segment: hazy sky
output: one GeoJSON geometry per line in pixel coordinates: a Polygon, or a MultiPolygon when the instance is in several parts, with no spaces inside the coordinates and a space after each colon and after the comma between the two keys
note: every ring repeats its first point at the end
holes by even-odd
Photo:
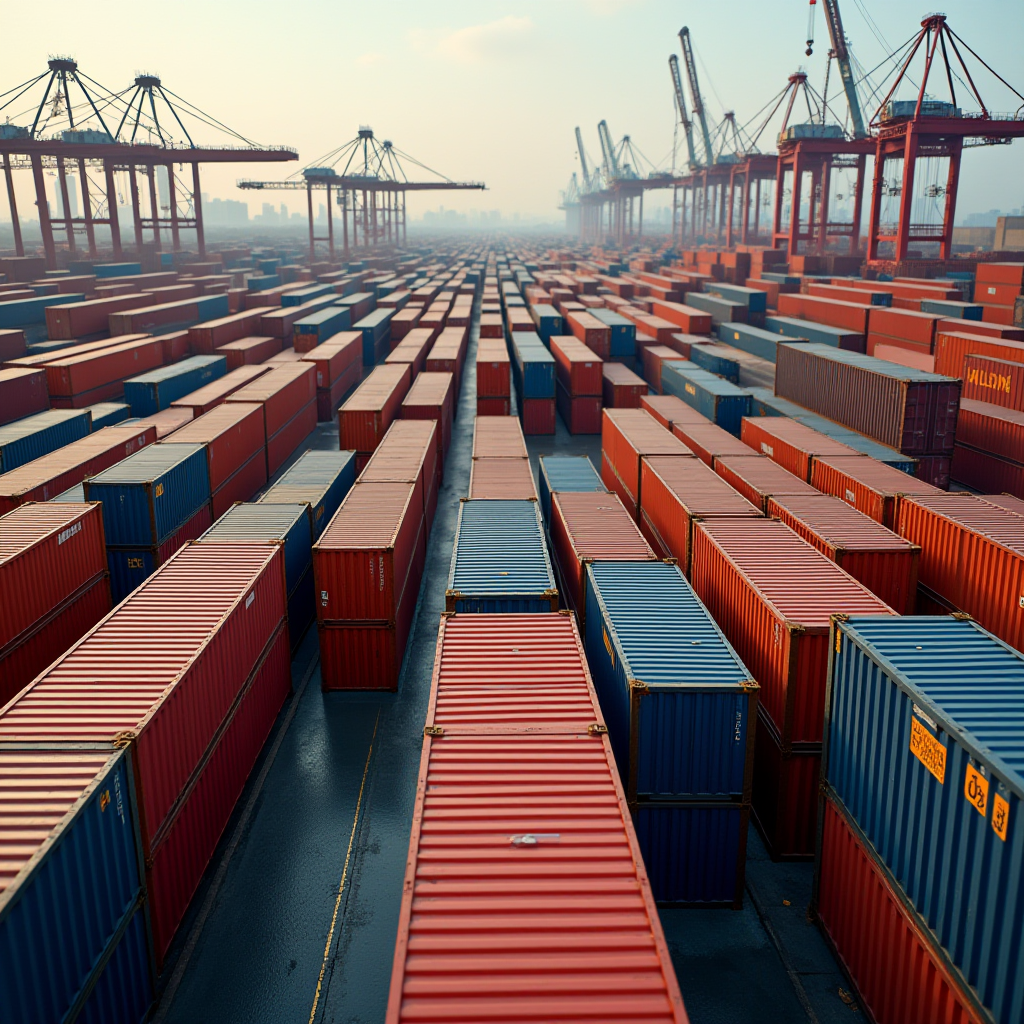
{"type": "MultiPolygon", "coordinates": [[[[5,40],[0,92],[41,72],[48,55],[70,53],[91,77],[115,90],[141,70],[159,73],[170,88],[253,140],[294,145],[303,165],[354,136],[361,123],[451,178],[484,180],[489,192],[412,198],[410,214],[438,206],[557,216],[558,194],[578,166],[572,129],[579,123],[589,152],[599,155],[596,123],[606,117],[614,139],[628,133],[651,162],[669,166],[675,110],[666,58],[680,49],[676,33],[684,23],[691,29],[706,99],[716,122],[728,107],[743,124],[784,86],[787,74],[803,66],[820,92],[828,43],[823,17],[817,14],[815,56],[804,57],[808,0],[520,0],[514,4],[491,0],[333,0],[169,0],[157,5],[108,0],[47,0],[46,4],[0,1],[0,30],[5,40]]],[[[950,0],[942,8],[960,36],[1024,94],[1024,27],[1021,0],[950,0]]],[[[927,8],[918,0],[841,0],[847,34],[862,65],[872,67],[912,35],[927,8]]],[[[965,156],[958,213],[1024,204],[1023,139],[1013,146],[970,150],[965,156]]],[[[248,199],[253,213],[263,198],[300,210],[303,197],[239,192],[233,185],[238,176],[282,178],[299,165],[206,168],[203,189],[221,197],[248,199]]],[[[977,80],[988,105],[1010,111],[1021,103],[983,71],[977,80]]]]}

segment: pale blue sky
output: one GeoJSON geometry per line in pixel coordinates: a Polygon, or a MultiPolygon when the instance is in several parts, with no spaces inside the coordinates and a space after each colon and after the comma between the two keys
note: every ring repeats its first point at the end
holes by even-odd
{"type": "MultiPolygon", "coordinates": [[[[360,124],[371,124],[380,136],[454,178],[486,180],[489,193],[411,200],[411,214],[441,202],[449,206],[557,216],[558,193],[576,167],[573,127],[580,123],[590,152],[598,154],[596,122],[606,117],[615,139],[628,132],[648,158],[659,163],[672,151],[673,102],[666,58],[679,51],[677,31],[688,24],[701,62],[702,86],[715,119],[729,106],[743,123],[783,86],[788,73],[803,65],[820,91],[828,42],[823,18],[818,14],[814,57],[803,56],[808,0],[554,0],[507,3],[484,0],[333,0],[168,0],[158,5],[95,0],[48,0],[46,4],[0,1],[0,28],[5,40],[0,92],[41,71],[49,54],[71,53],[89,75],[112,88],[124,86],[140,69],[158,73],[176,91],[251,138],[296,146],[303,164],[353,136],[360,124]]],[[[1024,94],[1024,23],[1021,0],[949,0],[942,8],[957,33],[1024,94]]],[[[1024,204],[1024,139],[1013,146],[970,151],[965,157],[959,213],[1024,204]]],[[[928,8],[917,0],[841,0],[847,33],[862,64],[872,68],[886,53],[861,13],[869,12],[882,36],[894,47],[910,37],[928,8]]],[[[250,198],[233,187],[244,168],[207,169],[203,188],[224,198],[250,198]]],[[[994,109],[1012,110],[1010,94],[983,73],[982,94],[994,109]]],[[[283,167],[268,166],[254,176],[284,177],[283,167]]]]}

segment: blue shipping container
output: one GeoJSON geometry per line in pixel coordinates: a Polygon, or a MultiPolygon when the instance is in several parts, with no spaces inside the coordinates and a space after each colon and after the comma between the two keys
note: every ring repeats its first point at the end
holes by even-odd
{"type": "Polygon", "coordinates": [[[223,376],[227,371],[227,360],[225,356],[211,355],[200,355],[190,357],[172,365],[159,368],[124,381],[124,393],[126,401],[130,404],[132,417],[149,416],[169,407],[171,403],[223,376]]]}
{"type": "Polygon", "coordinates": [[[91,430],[94,432],[104,427],[114,425],[125,420],[131,415],[129,404],[117,402],[106,402],[87,407],[86,411],[90,414],[91,430]]]}
{"type": "Polygon", "coordinates": [[[705,344],[693,343],[690,350],[690,361],[699,367],[725,379],[735,384],[739,384],[739,363],[733,359],[724,354],[723,350],[712,343],[705,344]]]}
{"type": "Polygon", "coordinates": [[[351,329],[350,310],[346,307],[335,305],[329,305],[295,321],[293,328],[294,334],[309,335],[314,336],[319,344],[340,331],[351,329]]]}
{"type": "Polygon", "coordinates": [[[587,565],[585,649],[628,801],[690,798],[749,802],[753,767],[753,740],[758,688],[748,671],[676,565],[659,562],[634,563],[598,562],[587,565]]]}
{"type": "Polygon", "coordinates": [[[465,500],[461,502],[446,596],[447,611],[479,613],[516,613],[557,611],[558,593],[545,541],[537,502],[520,500],[465,500]]]}
{"type": "Polygon", "coordinates": [[[683,300],[686,305],[710,314],[713,324],[717,325],[726,322],[733,322],[752,316],[745,304],[736,302],[706,293],[686,292],[683,300]]]}
{"type": "Polygon", "coordinates": [[[980,321],[983,319],[983,307],[979,304],[939,300],[922,300],[920,309],[922,313],[936,314],[946,317],[980,321]]]}
{"type": "Polygon", "coordinates": [[[281,294],[281,307],[288,307],[303,304],[321,296],[334,294],[333,287],[329,284],[320,284],[281,294]]]}
{"type": "Polygon", "coordinates": [[[706,292],[719,296],[733,303],[744,305],[751,314],[764,314],[767,309],[767,293],[761,290],[714,281],[704,282],[704,288],[706,292]]]}
{"type": "Polygon", "coordinates": [[[153,1000],[153,985],[144,913],[144,887],[130,751],[25,750],[0,752],[2,770],[23,792],[0,795],[0,844],[5,862],[14,869],[10,883],[0,894],[0,1021],[22,1024],[43,1024],[74,1019],[115,1024],[138,1024],[153,1000]],[[38,829],[39,841],[24,831],[29,812],[38,829]],[[32,800],[30,813],[24,792],[30,788],[46,795],[32,800]]]}
{"type": "Polygon", "coordinates": [[[866,340],[863,334],[832,326],[783,316],[767,316],[764,325],[767,330],[793,339],[818,343],[850,351],[864,353],[866,348],[866,340]]]}
{"type": "Polygon", "coordinates": [[[156,547],[167,539],[198,511],[211,498],[205,445],[161,443],[144,448],[85,482],[86,501],[103,501],[103,518],[107,544],[113,546],[156,547]]]}
{"type": "Polygon", "coordinates": [[[0,473],[5,473],[86,436],[90,431],[90,415],[87,409],[53,409],[0,426],[0,473]]]}
{"type": "Polygon", "coordinates": [[[194,301],[197,308],[199,322],[225,317],[229,315],[229,300],[226,293],[215,294],[197,297],[194,301]]]}
{"type": "Polygon", "coordinates": [[[550,305],[536,305],[531,307],[532,316],[537,326],[537,332],[546,345],[550,344],[550,337],[565,335],[563,318],[556,308],[550,305]]]}
{"type": "Polygon", "coordinates": [[[248,291],[260,291],[269,289],[279,287],[281,282],[279,276],[274,274],[259,274],[247,277],[246,282],[248,291]]]}
{"type": "Polygon", "coordinates": [[[364,367],[373,366],[387,355],[390,349],[390,325],[395,310],[388,308],[381,308],[375,310],[360,320],[354,325],[353,330],[359,330],[362,334],[362,354],[364,367]]]}
{"type": "Polygon", "coordinates": [[[729,322],[718,325],[717,337],[726,344],[772,362],[776,362],[778,345],[787,341],[792,342],[808,339],[789,338],[764,329],[737,322],[729,322]]]}
{"type": "Polygon", "coordinates": [[[259,503],[274,503],[283,504],[302,503],[307,506],[314,543],[318,539],[340,506],[356,479],[356,453],[352,451],[310,451],[304,453],[259,499],[259,503]]]}
{"type": "Polygon", "coordinates": [[[605,309],[592,309],[588,310],[600,321],[610,328],[610,359],[633,359],[636,355],[636,324],[614,311],[605,309]]]}
{"type": "Polygon", "coordinates": [[[516,388],[521,398],[530,399],[555,398],[555,360],[537,334],[523,332],[512,332],[511,342],[516,388]]]}
{"type": "Polygon", "coordinates": [[[142,267],[140,263],[129,263],[92,264],[91,270],[83,271],[85,273],[92,273],[98,278],[104,278],[130,276],[141,275],[142,267]]]}
{"type": "Polygon", "coordinates": [[[45,325],[45,311],[49,306],[80,302],[85,301],[85,295],[80,293],[62,293],[0,302],[0,329],[15,329],[34,324],[45,325]]]}
{"type": "Polygon", "coordinates": [[[1019,1024],[1024,1014],[1024,656],[969,620],[947,617],[853,618],[836,623],[827,701],[823,776],[873,845],[940,944],[999,1024],[1019,1024]]]}
{"type": "Polygon", "coordinates": [[[751,414],[751,396],[749,392],[705,370],[689,370],[676,361],[665,361],[662,366],[662,392],[678,397],[715,423],[738,437],[740,432],[742,418],[751,414]]]}
{"type": "Polygon", "coordinates": [[[587,456],[544,456],[539,459],[538,468],[539,487],[538,492],[545,524],[549,523],[551,515],[551,494],[557,492],[606,492],[607,490],[600,476],[587,456]]]}

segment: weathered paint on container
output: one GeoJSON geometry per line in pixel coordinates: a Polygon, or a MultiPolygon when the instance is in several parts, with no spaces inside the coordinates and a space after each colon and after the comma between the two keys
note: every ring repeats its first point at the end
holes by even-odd
{"type": "Polygon", "coordinates": [[[722,456],[742,456],[750,454],[750,449],[736,436],[721,427],[709,422],[701,423],[690,423],[675,421],[672,426],[672,434],[683,442],[697,458],[708,466],[713,467],[716,459],[722,456]]]}
{"type": "Polygon", "coordinates": [[[525,459],[489,458],[472,459],[468,499],[497,499],[537,501],[537,493],[529,460],[525,459]]]}
{"type": "Polygon", "coordinates": [[[506,397],[511,394],[511,367],[509,355],[503,337],[492,338],[482,337],[478,342],[476,358],[476,391],[478,398],[491,398],[506,397]]]}
{"type": "Polygon", "coordinates": [[[477,416],[474,421],[474,433],[472,458],[488,457],[492,458],[499,457],[527,458],[528,454],[521,426],[517,418],[509,416],[477,416]]]}
{"type": "Polygon", "coordinates": [[[601,492],[607,490],[600,476],[587,456],[541,456],[538,463],[539,497],[545,526],[549,527],[551,514],[551,494],[561,491],[578,492],[601,492]]]}
{"type": "Polygon", "coordinates": [[[755,416],[743,418],[740,439],[751,449],[771,459],[802,480],[810,482],[812,462],[817,456],[854,456],[858,454],[856,450],[796,420],[783,416],[755,416]]]}
{"type": "Polygon", "coordinates": [[[647,394],[641,398],[640,407],[651,414],[666,429],[671,430],[675,422],[698,424],[711,424],[708,419],[674,395],[667,395],[647,394]]]}
{"type": "Polygon", "coordinates": [[[1001,1024],[1019,1021],[1024,1013],[1024,952],[1019,937],[1024,908],[1019,869],[1024,840],[1024,716],[1024,657],[970,620],[934,616],[883,621],[853,617],[835,622],[823,775],[981,1002],[1001,1024]]]}
{"type": "Polygon", "coordinates": [[[854,508],[890,529],[895,529],[900,505],[906,496],[941,496],[944,492],[925,481],[912,477],[867,456],[818,456],[813,460],[810,483],[824,493],[838,497],[854,508]]]}
{"type": "Polygon", "coordinates": [[[10,471],[84,437],[90,433],[90,418],[87,409],[74,410],[52,409],[0,426],[0,472],[5,474],[10,471]]]}
{"type": "Polygon", "coordinates": [[[460,503],[459,515],[446,592],[447,611],[484,613],[552,612],[558,609],[558,593],[544,538],[538,503],[533,501],[493,500],[465,500],[460,503]]]}
{"type": "Polygon", "coordinates": [[[815,495],[820,493],[817,489],[773,461],[768,456],[752,453],[741,456],[723,455],[714,458],[714,469],[722,478],[760,510],[766,512],[768,502],[773,496],[794,495],[815,495]]]}
{"type": "Polygon", "coordinates": [[[570,397],[589,396],[601,396],[603,391],[602,374],[603,359],[574,336],[555,336],[550,339],[551,352],[556,364],[556,379],[570,397]]]}

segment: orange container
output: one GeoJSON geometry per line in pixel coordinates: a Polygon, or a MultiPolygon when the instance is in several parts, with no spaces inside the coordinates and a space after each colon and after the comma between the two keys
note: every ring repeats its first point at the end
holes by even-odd
{"type": "Polygon", "coordinates": [[[766,456],[752,454],[737,456],[724,455],[715,458],[713,468],[721,477],[762,512],[766,512],[770,497],[785,495],[816,495],[821,493],[804,480],[785,469],[766,456]]]}
{"type": "Polygon", "coordinates": [[[709,420],[693,408],[674,395],[665,395],[647,394],[641,398],[640,407],[651,414],[661,425],[670,430],[675,422],[703,425],[711,424],[709,420]]]}
{"type": "Polygon", "coordinates": [[[601,396],[603,392],[603,360],[592,350],[577,339],[570,336],[553,336],[550,340],[550,351],[555,360],[557,380],[570,397],[588,396],[601,396]]]}
{"type": "Polygon", "coordinates": [[[602,368],[603,384],[603,407],[608,408],[639,408],[641,398],[648,393],[647,383],[621,363],[605,363],[602,368]]]}
{"type": "Polygon", "coordinates": [[[812,464],[815,457],[824,456],[856,456],[860,453],[798,421],[782,416],[744,417],[741,423],[741,441],[751,449],[773,460],[786,470],[805,481],[810,481],[812,464]]]}
{"type": "Polygon", "coordinates": [[[517,417],[507,416],[478,416],[474,423],[473,458],[529,458],[521,426],[517,417]]]}
{"type": "Polygon", "coordinates": [[[964,379],[964,358],[969,354],[976,354],[995,359],[1000,359],[1016,362],[1024,362],[1024,342],[964,332],[938,333],[935,348],[935,369],[938,374],[964,379]]]}
{"type": "Polygon", "coordinates": [[[652,313],[680,327],[684,333],[693,334],[710,334],[712,330],[712,320],[710,314],[681,303],[656,300],[652,303],[652,313]]]}
{"type": "Polygon", "coordinates": [[[376,366],[338,411],[340,450],[353,450],[357,452],[357,471],[362,469],[394,420],[398,417],[401,404],[411,385],[411,366],[406,364],[376,366]]]}
{"type": "Polygon", "coordinates": [[[567,324],[575,337],[601,359],[607,359],[610,355],[610,347],[611,329],[605,324],[590,313],[586,312],[570,312],[566,318],[567,324]]]}
{"type": "Polygon", "coordinates": [[[399,420],[393,422],[382,441],[368,461],[359,478],[363,483],[409,483],[418,485],[420,508],[428,536],[432,526],[437,504],[440,482],[437,459],[437,425],[429,420],[399,420]]]}
{"type": "Polygon", "coordinates": [[[713,423],[692,423],[673,421],[672,434],[681,440],[702,461],[712,468],[717,458],[728,455],[741,456],[750,454],[750,449],[739,438],[713,423]]]}
{"type": "Polygon", "coordinates": [[[538,500],[534,479],[528,459],[510,458],[474,458],[472,462],[468,499],[538,500]]]}
{"type": "Polygon", "coordinates": [[[838,497],[856,509],[890,529],[895,529],[898,506],[902,498],[909,495],[941,495],[945,493],[938,488],[865,455],[816,457],[813,462],[810,483],[820,491],[838,497]]]}

